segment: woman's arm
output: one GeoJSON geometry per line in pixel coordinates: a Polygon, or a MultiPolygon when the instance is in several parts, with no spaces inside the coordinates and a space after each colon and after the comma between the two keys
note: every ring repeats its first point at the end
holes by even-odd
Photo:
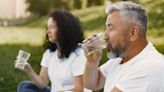
{"type": "Polygon", "coordinates": [[[34,83],[38,88],[42,89],[46,87],[49,81],[47,68],[46,67],[42,67],[40,71],[40,72],[39,76],[33,69],[29,63],[27,63],[24,68],[24,70],[28,75],[34,83]]]}

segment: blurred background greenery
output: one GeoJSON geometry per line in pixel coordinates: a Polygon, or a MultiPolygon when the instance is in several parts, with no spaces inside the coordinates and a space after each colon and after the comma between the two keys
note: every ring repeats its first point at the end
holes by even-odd
{"type": "MultiPolygon", "coordinates": [[[[14,61],[20,48],[31,53],[31,56],[29,61],[32,66],[37,73],[39,72],[40,66],[40,61],[44,50],[42,46],[44,40],[45,34],[45,29],[47,18],[47,14],[53,10],[57,8],[61,8],[66,9],[70,11],[76,16],[78,17],[81,22],[84,31],[85,37],[89,37],[93,34],[104,31],[105,29],[105,25],[106,15],[104,11],[106,4],[116,2],[122,0],[66,0],[26,0],[26,1],[29,5],[28,9],[26,9],[32,13],[32,17],[36,15],[36,17],[22,24],[11,26],[0,26],[0,81],[0,92],[16,92],[16,87],[19,82],[23,80],[29,80],[28,76],[23,72],[19,70],[14,68],[14,61]]],[[[148,37],[148,41],[149,39],[161,53],[164,54],[164,26],[163,28],[164,22],[164,1],[162,0],[130,0],[133,2],[139,3],[145,7],[148,12],[149,21],[148,34],[147,32],[148,37]]],[[[102,59],[101,64],[103,64],[107,59],[106,54],[106,50],[104,50],[104,55],[102,59]]],[[[98,91],[96,92],[101,92],[102,90],[98,91]]]]}

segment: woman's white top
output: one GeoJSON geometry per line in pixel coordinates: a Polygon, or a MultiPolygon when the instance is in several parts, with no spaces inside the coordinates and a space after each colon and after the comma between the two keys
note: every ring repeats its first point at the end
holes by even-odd
{"type": "MultiPolygon", "coordinates": [[[[57,92],[62,90],[64,91],[68,90],[73,89],[75,85],[74,84],[74,77],[77,76],[78,76],[83,74],[86,62],[86,59],[84,53],[82,49],[79,48],[77,49],[73,52],[72,52],[68,58],[61,58],[63,59],[58,58],[57,53],[57,51],[53,52],[52,51],[51,53],[49,49],[44,52],[43,57],[41,61],[41,66],[43,67],[47,67],[48,71],[48,75],[51,82],[51,92],[57,92]]],[[[86,89],[84,89],[84,92],[91,92],[90,90],[86,89]]]]}

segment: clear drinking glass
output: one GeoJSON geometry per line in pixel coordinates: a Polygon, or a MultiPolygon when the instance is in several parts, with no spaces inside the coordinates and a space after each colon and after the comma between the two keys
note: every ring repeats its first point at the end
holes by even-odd
{"type": "Polygon", "coordinates": [[[25,64],[26,64],[31,54],[28,52],[21,50],[19,50],[18,54],[16,58],[17,58],[15,66],[15,68],[24,69],[25,64]],[[22,63],[23,65],[24,66],[20,66],[17,64],[22,63]]]}
{"type": "Polygon", "coordinates": [[[98,50],[106,48],[106,43],[104,39],[104,33],[101,33],[97,34],[97,36],[92,38],[92,39],[87,41],[83,43],[82,44],[81,46],[84,51],[86,56],[87,56],[93,53],[98,50]]]}

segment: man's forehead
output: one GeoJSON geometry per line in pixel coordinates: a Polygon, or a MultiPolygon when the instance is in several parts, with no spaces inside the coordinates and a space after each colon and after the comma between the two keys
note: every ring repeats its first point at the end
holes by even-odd
{"type": "Polygon", "coordinates": [[[114,12],[113,12],[109,14],[108,14],[107,18],[110,18],[113,17],[111,18],[120,17],[120,11],[116,11],[114,12]]]}
{"type": "Polygon", "coordinates": [[[106,24],[111,24],[109,23],[113,22],[113,20],[117,20],[121,19],[120,16],[120,12],[116,11],[118,12],[115,12],[108,14],[106,21],[106,24]]]}

